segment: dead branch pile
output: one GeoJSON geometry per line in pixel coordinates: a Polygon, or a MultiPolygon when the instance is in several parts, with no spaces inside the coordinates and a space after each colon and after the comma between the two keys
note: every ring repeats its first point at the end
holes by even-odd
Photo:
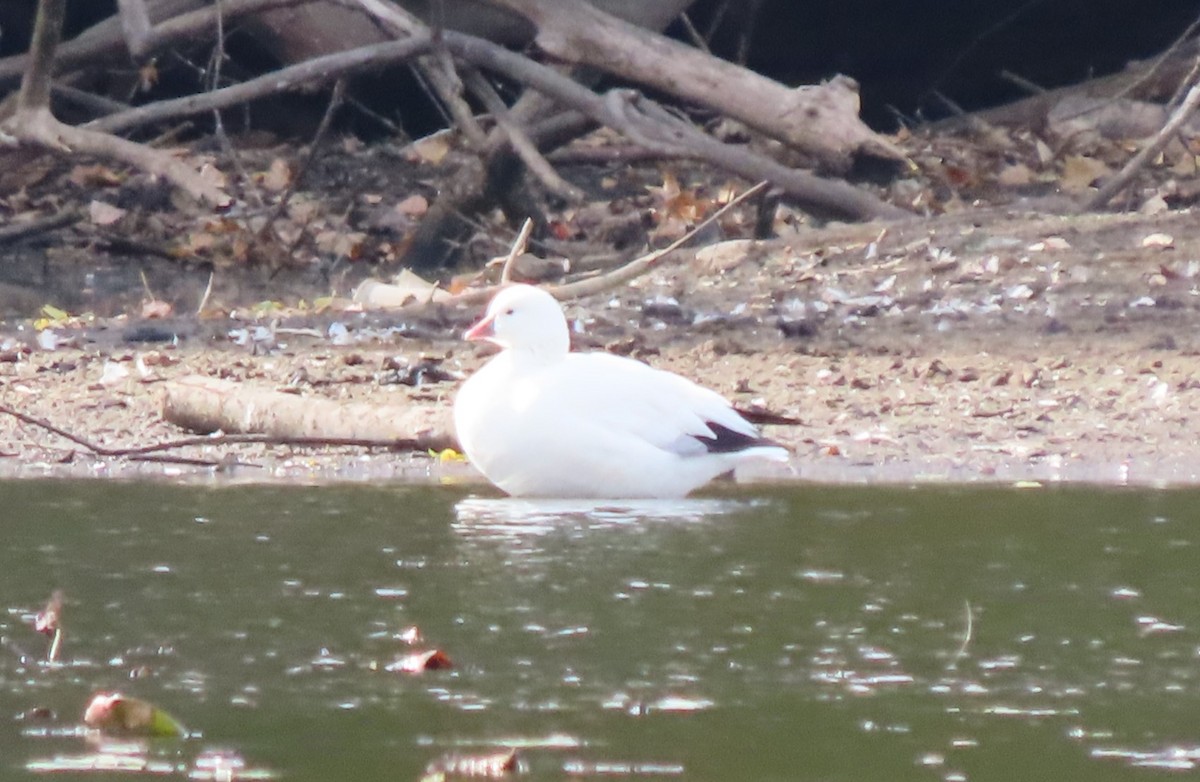
{"type": "MultiPolygon", "coordinates": [[[[322,89],[347,76],[391,64],[409,63],[416,67],[466,141],[487,161],[488,176],[497,177],[501,159],[513,154],[553,193],[578,200],[579,188],[563,180],[543,157],[546,148],[579,129],[605,125],[654,154],[698,158],[751,181],[765,179],[801,206],[850,219],[896,218],[905,213],[844,182],[823,178],[780,163],[741,144],[725,143],[635,90],[621,88],[599,93],[586,86],[586,73],[603,72],[731,118],[788,147],[812,168],[834,173],[846,171],[858,156],[901,159],[898,150],[859,121],[856,88],[846,79],[793,89],[655,33],[689,3],[677,0],[647,4],[644,18],[629,22],[580,0],[489,0],[490,11],[535,30],[537,46],[550,64],[504,48],[495,42],[455,30],[431,27],[401,5],[381,0],[231,0],[211,4],[195,0],[120,0],[118,15],[65,42],[59,42],[65,0],[40,0],[37,32],[27,54],[0,61],[0,87],[22,78],[20,90],[4,109],[3,140],[12,148],[30,147],[109,158],[162,177],[195,198],[224,209],[234,201],[217,172],[203,171],[176,156],[117,136],[286,92],[322,89]],[[221,37],[235,23],[256,31],[286,64],[278,70],[240,83],[224,84],[215,78],[207,92],[130,107],[81,95],[75,85],[92,69],[104,64],[143,65],[170,50],[216,40],[211,68],[219,73],[221,37]],[[81,127],[65,126],[49,113],[52,92],[103,109],[99,117],[81,127]],[[510,107],[495,93],[489,75],[525,86],[528,93],[510,107]],[[464,92],[486,107],[493,120],[489,130],[473,113],[464,92]]],[[[497,183],[480,180],[475,196],[497,183]]]]}

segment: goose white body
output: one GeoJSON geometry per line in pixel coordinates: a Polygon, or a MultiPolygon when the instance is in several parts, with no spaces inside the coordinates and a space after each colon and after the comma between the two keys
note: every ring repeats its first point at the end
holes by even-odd
{"type": "Polygon", "coordinates": [[[567,325],[558,303],[544,291],[528,286],[513,286],[496,295],[485,318],[468,333],[468,339],[487,338],[505,348],[463,384],[454,406],[455,429],[466,456],[490,481],[510,495],[570,498],[634,498],[681,497],[749,459],[788,460],[787,450],[765,439],[721,396],[678,375],[650,367],[634,360],[602,353],[570,353],[567,325]]]}

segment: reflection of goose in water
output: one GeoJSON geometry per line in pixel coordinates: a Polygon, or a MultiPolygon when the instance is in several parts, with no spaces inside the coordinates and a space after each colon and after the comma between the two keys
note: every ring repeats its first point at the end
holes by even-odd
{"type": "Polygon", "coordinates": [[[525,285],[514,285],[498,293],[489,306],[485,317],[465,334],[468,339],[485,339],[505,348],[462,386],[453,408],[457,435],[469,460],[493,483],[510,495],[548,497],[680,497],[750,460],[788,462],[788,451],[760,435],[757,429],[718,394],[681,377],[617,355],[570,352],[569,328],[560,306],[548,292],[525,285]]]}
{"type": "Polygon", "coordinates": [[[588,530],[640,526],[645,522],[695,523],[750,509],[757,503],[745,500],[706,498],[695,499],[606,501],[558,499],[466,498],[455,504],[455,530],[461,534],[481,539],[521,540],[558,532],[582,533],[588,530]]]}

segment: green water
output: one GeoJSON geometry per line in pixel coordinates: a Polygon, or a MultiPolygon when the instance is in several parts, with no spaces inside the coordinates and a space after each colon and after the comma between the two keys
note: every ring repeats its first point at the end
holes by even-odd
{"type": "Polygon", "coordinates": [[[400,486],[184,488],[96,483],[0,484],[4,542],[0,573],[0,778],[128,779],[139,772],[88,770],[122,764],[156,777],[226,778],[223,769],[292,780],[419,780],[428,764],[450,753],[483,754],[517,746],[527,779],[850,780],[1141,779],[1174,775],[1200,762],[1200,493],[1065,489],[785,489],[616,508],[471,498],[456,490],[400,486]],[[106,740],[81,730],[81,714],[92,691],[114,689],[155,702],[199,734],[186,741],[106,740]],[[42,663],[47,641],[32,630],[32,616],[56,587],[65,590],[67,633],[61,665],[42,663]],[[413,676],[383,668],[416,648],[442,648],[456,667],[413,676]],[[417,625],[428,642],[411,648],[398,635],[417,625]]]}

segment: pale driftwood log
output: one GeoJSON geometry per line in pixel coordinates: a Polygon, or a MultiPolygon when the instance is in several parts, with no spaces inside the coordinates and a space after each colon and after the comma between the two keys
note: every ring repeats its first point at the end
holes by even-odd
{"type": "Polygon", "coordinates": [[[564,61],[584,64],[710,108],[737,119],[811,157],[833,171],[844,171],[862,154],[901,160],[904,154],[889,141],[870,130],[858,117],[859,101],[856,87],[850,79],[836,79],[821,85],[792,88],[678,42],[631,25],[580,0],[488,0],[528,18],[538,29],[536,41],[541,48],[564,61]]]}
{"type": "Polygon", "coordinates": [[[197,433],[215,432],[261,434],[284,438],[350,439],[376,442],[382,446],[393,445],[407,449],[455,447],[449,405],[349,403],[285,393],[262,387],[202,376],[192,376],[165,384],[161,415],[168,422],[197,433]]]}

